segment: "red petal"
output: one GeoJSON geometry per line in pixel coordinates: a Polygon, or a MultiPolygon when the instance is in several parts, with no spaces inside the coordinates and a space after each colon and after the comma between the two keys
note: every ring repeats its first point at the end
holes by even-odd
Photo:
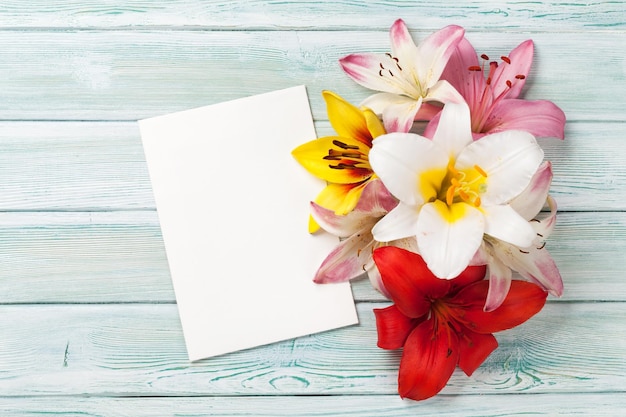
{"type": "Polygon", "coordinates": [[[460,356],[458,366],[464,371],[467,376],[471,376],[472,374],[498,346],[497,340],[495,338],[492,334],[481,334],[465,329],[462,335],[459,335],[460,356]]]}
{"type": "Polygon", "coordinates": [[[378,335],[378,347],[385,349],[398,349],[404,346],[406,340],[411,332],[420,322],[420,320],[408,317],[401,313],[395,305],[382,309],[374,309],[375,316],[378,335]]]}
{"type": "Polygon", "coordinates": [[[443,389],[451,376],[459,359],[459,349],[457,335],[446,325],[435,330],[435,320],[427,320],[416,327],[406,341],[399,369],[398,390],[401,397],[416,400],[422,400],[433,396],[443,389]]]}
{"type": "Polygon", "coordinates": [[[486,274],[487,265],[480,265],[476,266],[470,266],[465,269],[462,273],[450,281],[451,287],[449,293],[454,294],[461,290],[463,288],[473,283],[484,279],[486,274]]]}
{"type": "Polygon", "coordinates": [[[402,313],[413,318],[417,318],[426,314],[431,308],[430,300],[441,298],[448,292],[450,285],[449,281],[440,279],[433,275],[420,255],[397,247],[387,246],[374,250],[373,257],[382,278],[384,284],[395,304],[402,313]]]}
{"type": "Polygon", "coordinates": [[[508,295],[497,309],[486,313],[483,309],[489,285],[489,281],[480,281],[465,288],[449,301],[449,305],[456,319],[470,329],[479,333],[492,333],[512,328],[524,322],[541,310],[545,304],[547,293],[541,287],[529,282],[517,280],[513,280],[508,295]]]}

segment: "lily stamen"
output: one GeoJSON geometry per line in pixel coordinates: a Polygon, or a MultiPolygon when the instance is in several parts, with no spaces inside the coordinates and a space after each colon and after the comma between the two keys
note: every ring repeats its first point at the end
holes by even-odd
{"type": "Polygon", "coordinates": [[[334,165],[328,164],[329,168],[334,169],[363,169],[363,167],[361,167],[357,166],[358,162],[355,162],[351,163],[340,163],[336,165],[334,165]]]}
{"type": "Polygon", "coordinates": [[[454,185],[453,185],[449,187],[446,193],[446,203],[448,206],[452,205],[456,191],[457,187],[454,185]]]}
{"type": "Polygon", "coordinates": [[[347,144],[338,140],[332,140],[334,145],[340,148],[340,150],[334,149],[328,149],[328,154],[322,157],[323,160],[332,161],[342,161],[335,165],[331,164],[327,165],[332,169],[361,169],[366,167],[370,164],[366,153],[362,152],[359,146],[347,144]]]}
{"type": "Polygon", "coordinates": [[[361,159],[366,160],[366,159],[365,155],[359,152],[338,152],[332,149],[329,149],[328,153],[329,154],[323,158],[326,159],[331,159],[335,157],[340,157],[352,159],[361,159]]]}
{"type": "Polygon", "coordinates": [[[463,201],[467,202],[471,199],[470,198],[469,194],[462,189],[460,190],[459,191],[459,195],[463,201]]]}
{"type": "Polygon", "coordinates": [[[479,174],[485,178],[487,178],[487,174],[480,166],[476,165],[474,165],[474,168],[479,174]]]}
{"type": "Polygon", "coordinates": [[[482,192],[485,189],[484,184],[479,184],[477,192],[471,187],[476,187],[476,183],[480,182],[489,175],[478,165],[474,165],[474,169],[480,176],[474,176],[468,182],[466,172],[460,171],[452,166],[452,161],[449,162],[448,169],[450,177],[449,180],[449,185],[446,190],[445,197],[445,201],[448,206],[452,205],[455,201],[455,197],[459,197],[464,202],[480,208],[481,202],[478,192],[482,192]]]}
{"type": "Polygon", "coordinates": [[[349,145],[345,143],[338,140],[333,140],[332,143],[337,146],[343,149],[359,150],[359,147],[355,145],[349,145]]]}

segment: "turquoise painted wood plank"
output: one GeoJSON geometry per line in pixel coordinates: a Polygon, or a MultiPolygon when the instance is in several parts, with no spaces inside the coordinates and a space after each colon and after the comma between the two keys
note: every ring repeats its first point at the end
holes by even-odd
{"type": "Polygon", "coordinates": [[[0,209],[5,210],[78,210],[155,209],[154,200],[137,123],[44,123],[0,123],[0,174],[4,180],[0,184],[0,209]]]}
{"type": "MultiPolygon", "coordinates": [[[[4,337],[0,349],[0,396],[87,396],[304,395],[391,395],[397,392],[397,370],[400,356],[398,351],[385,351],[376,347],[376,332],[372,308],[387,304],[363,303],[358,306],[360,325],[221,356],[192,364],[188,363],[175,305],[42,305],[0,306],[0,329],[4,337]]],[[[458,370],[442,393],[458,395],[530,393],[622,393],[626,382],[626,336],[623,324],[626,319],[626,303],[560,303],[548,305],[530,321],[512,330],[498,334],[500,348],[469,378],[458,370]]]]}
{"type": "Polygon", "coordinates": [[[626,393],[588,394],[571,394],[515,395],[500,394],[494,395],[441,395],[424,402],[403,401],[398,396],[388,395],[310,396],[233,397],[113,398],[52,397],[10,398],[0,398],[0,411],[3,415],[19,417],[39,417],[43,414],[73,417],[126,417],[130,415],[137,417],[155,416],[200,417],[206,416],[297,417],[313,416],[320,417],[340,416],[367,417],[431,417],[435,415],[441,417],[472,417],[557,416],[621,416],[626,405],[626,393]]]}
{"type": "MultiPolygon", "coordinates": [[[[0,303],[65,303],[140,302],[170,303],[175,301],[156,212],[43,213],[0,213],[0,303]]],[[[626,213],[563,213],[559,214],[556,230],[546,246],[559,266],[565,282],[565,293],[560,301],[626,301],[626,288],[623,277],[626,266],[626,239],[626,213]]],[[[382,301],[383,297],[371,288],[367,280],[354,284],[355,299],[366,301],[382,301]]],[[[259,271],[260,276],[270,271],[259,271]]]]}
{"type": "Polygon", "coordinates": [[[0,176],[4,179],[0,183],[0,210],[70,210],[155,209],[154,201],[138,127],[136,123],[45,123],[0,123],[0,176]]]}
{"type": "Polygon", "coordinates": [[[29,303],[34,302],[154,302],[174,302],[174,296],[161,234],[156,213],[152,212],[40,213],[26,214],[0,213],[0,266],[0,292],[3,302],[29,303]]]}
{"type": "Polygon", "coordinates": [[[420,2],[409,0],[356,2],[344,0],[340,1],[273,1],[269,0],[205,1],[196,0],[164,1],[135,0],[131,1],[111,0],[68,0],[51,3],[43,0],[30,1],[26,3],[15,0],[3,1],[0,10],[0,28],[42,27],[47,28],[67,28],[166,26],[187,26],[227,30],[303,28],[346,30],[357,28],[386,29],[389,24],[399,16],[426,28],[438,28],[454,22],[472,29],[491,30],[497,29],[514,30],[567,31],[584,29],[589,30],[620,28],[626,26],[623,1],[568,2],[552,1],[533,2],[529,1],[497,2],[485,0],[463,1],[452,4],[443,0],[420,2]]]}
{"type": "MultiPolygon", "coordinates": [[[[79,32],[7,31],[0,33],[2,66],[0,70],[0,119],[7,120],[133,120],[301,84],[308,85],[315,119],[322,120],[327,116],[319,92],[324,89],[331,89],[358,103],[370,93],[343,74],[336,60],[351,52],[386,52],[390,48],[387,32],[285,31],[83,31],[79,32]]],[[[623,52],[615,46],[626,44],[626,32],[581,32],[575,31],[565,36],[556,36],[551,33],[469,33],[469,37],[480,51],[495,56],[506,54],[520,42],[530,37],[536,41],[536,56],[534,68],[529,77],[527,99],[552,99],[563,108],[570,120],[625,121],[626,94],[615,93],[626,81],[623,52]],[[589,67],[601,63],[601,70],[594,70],[590,80],[589,67]]],[[[423,39],[428,32],[414,32],[416,39],[423,39]]]]}
{"type": "MultiPolygon", "coordinates": [[[[154,202],[138,128],[136,122],[0,122],[0,210],[80,210],[84,211],[154,209],[154,202]]],[[[622,145],[626,132],[626,123],[572,122],[567,125],[567,137],[565,141],[553,140],[541,140],[547,159],[553,161],[555,176],[552,189],[562,211],[615,210],[626,210],[626,202],[617,196],[626,195],[626,154],[622,145]]],[[[328,122],[316,122],[316,128],[319,136],[334,134],[328,122]]]]}

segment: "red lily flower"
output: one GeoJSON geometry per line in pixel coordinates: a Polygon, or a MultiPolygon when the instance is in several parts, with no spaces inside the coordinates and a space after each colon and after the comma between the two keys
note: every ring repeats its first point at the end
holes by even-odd
{"type": "Polygon", "coordinates": [[[477,369],[498,345],[492,333],[512,328],[524,322],[541,310],[545,303],[547,294],[543,289],[533,283],[517,280],[512,281],[508,295],[498,309],[485,313],[484,308],[490,282],[485,279],[486,266],[470,266],[457,277],[450,280],[437,278],[428,268],[420,255],[395,247],[388,246],[376,249],[373,256],[385,286],[395,304],[383,309],[374,309],[378,333],[378,347],[385,349],[403,349],[398,378],[398,390],[401,397],[421,400],[434,396],[445,386],[457,365],[469,376],[477,369]]]}

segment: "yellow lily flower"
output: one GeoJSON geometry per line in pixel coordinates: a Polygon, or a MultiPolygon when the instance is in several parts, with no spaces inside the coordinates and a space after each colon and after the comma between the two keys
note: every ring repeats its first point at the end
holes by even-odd
{"type": "MultiPolygon", "coordinates": [[[[326,102],[329,120],[338,136],[328,136],[313,140],[298,147],[292,151],[292,155],[304,168],[317,177],[327,181],[327,185],[315,199],[315,203],[322,207],[333,211],[338,215],[345,215],[354,209],[367,183],[376,177],[371,167],[368,159],[373,139],[386,133],[382,123],[371,109],[364,108],[360,109],[354,106],[335,93],[323,90],[322,95],[326,102]]],[[[311,217],[309,221],[309,232],[313,233],[319,229],[319,225],[311,217]]]]}

